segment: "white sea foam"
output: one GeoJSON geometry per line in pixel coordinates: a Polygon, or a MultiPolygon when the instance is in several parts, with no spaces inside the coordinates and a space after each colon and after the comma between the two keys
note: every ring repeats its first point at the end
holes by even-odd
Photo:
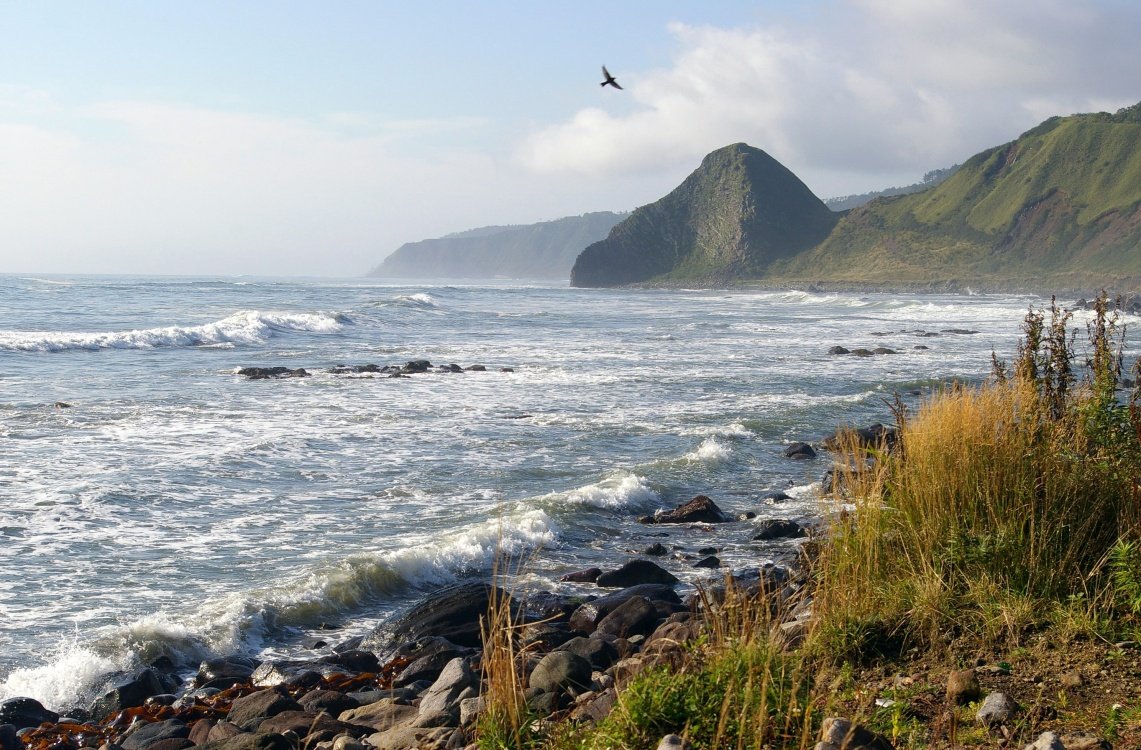
{"type": "Polygon", "coordinates": [[[725,425],[716,425],[696,427],[687,430],[683,433],[689,435],[708,436],[716,436],[735,439],[748,438],[753,436],[753,432],[748,429],[743,423],[738,421],[725,425]]]}
{"type": "Polygon", "coordinates": [[[708,437],[693,451],[684,455],[684,459],[691,462],[710,464],[721,463],[729,459],[733,449],[714,437],[708,437]]]}
{"type": "Polygon", "coordinates": [[[583,505],[612,510],[641,506],[657,500],[660,496],[647,483],[643,477],[627,471],[619,471],[608,476],[601,481],[565,492],[550,493],[541,499],[574,505],[583,505]]]}
{"type": "Polygon", "coordinates": [[[89,649],[69,644],[47,663],[41,666],[13,670],[0,685],[0,699],[19,697],[32,697],[49,708],[59,710],[72,706],[84,704],[94,697],[94,690],[105,678],[108,673],[128,668],[130,662],[129,655],[124,653],[114,657],[101,655],[89,649]]]}
{"type": "Polygon", "coordinates": [[[227,344],[254,344],[261,343],[278,334],[302,332],[331,333],[341,330],[344,324],[351,322],[346,315],[331,313],[291,313],[248,310],[235,313],[218,321],[196,326],[177,326],[109,332],[31,331],[0,331],[0,351],[56,352],[70,350],[128,349],[146,349],[162,347],[184,347],[227,344]]]}
{"type": "Polygon", "coordinates": [[[439,303],[430,294],[424,293],[417,293],[409,295],[401,295],[396,297],[395,300],[400,303],[411,306],[430,308],[435,308],[439,307],[439,303]]]}

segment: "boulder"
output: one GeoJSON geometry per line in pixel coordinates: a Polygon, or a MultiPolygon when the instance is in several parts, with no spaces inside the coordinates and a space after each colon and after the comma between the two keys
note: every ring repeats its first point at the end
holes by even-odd
{"type": "Polygon", "coordinates": [[[628,588],[583,604],[571,616],[569,625],[572,630],[585,634],[593,633],[599,621],[631,597],[641,596],[656,604],[661,603],[679,607],[682,603],[671,585],[659,584],[644,584],[628,588]]]}
{"type": "Polygon", "coordinates": [[[257,733],[280,733],[293,732],[303,738],[313,734],[331,732],[331,736],[342,734],[358,737],[371,733],[371,727],[355,725],[340,721],[327,713],[318,713],[303,711],[288,710],[279,713],[260,722],[257,728],[257,733]]]}
{"type": "Polygon", "coordinates": [[[828,355],[846,355],[852,353],[848,349],[842,346],[837,345],[832,347],[828,351],[828,355]]]}
{"type": "Polygon", "coordinates": [[[1024,750],[1067,750],[1061,740],[1055,733],[1047,731],[1038,736],[1036,741],[1026,746],[1024,750]]]}
{"type": "Polygon", "coordinates": [[[558,580],[564,582],[595,582],[602,573],[601,568],[593,567],[563,575],[558,580]]]}
{"type": "Polygon", "coordinates": [[[590,638],[578,636],[563,644],[559,649],[571,652],[586,659],[590,662],[593,669],[601,671],[611,666],[620,657],[617,648],[607,640],[603,638],[590,638]]]}
{"type": "Polygon", "coordinates": [[[204,750],[295,750],[293,743],[286,736],[279,734],[266,734],[242,733],[225,740],[212,741],[206,745],[200,746],[204,750]]]}
{"type": "Polygon", "coordinates": [[[302,711],[301,705],[288,696],[283,689],[272,687],[236,699],[232,702],[227,721],[242,728],[252,728],[258,725],[262,720],[276,715],[284,711],[302,711]]]}
{"type": "MultiPolygon", "coordinates": [[[[398,644],[414,641],[430,636],[441,636],[460,646],[481,647],[480,618],[487,613],[491,596],[508,597],[502,590],[482,582],[466,582],[441,589],[375,630],[362,640],[361,649],[377,652],[383,652],[398,644]]],[[[509,605],[514,610],[517,605],[509,599],[509,605]]]]}
{"type": "Polygon", "coordinates": [[[757,524],[757,532],[753,537],[754,541],[784,538],[798,538],[807,536],[806,530],[797,522],[787,519],[766,519],[757,524]]]}
{"type": "Polygon", "coordinates": [[[554,651],[543,657],[532,672],[529,679],[530,686],[547,692],[560,692],[564,691],[578,693],[590,690],[593,670],[590,661],[569,651],[554,651]]]}
{"type": "Polygon", "coordinates": [[[651,561],[639,559],[635,559],[627,562],[618,569],[601,574],[596,580],[596,584],[601,587],[616,588],[623,588],[643,584],[664,584],[671,585],[680,582],[677,578],[663,568],[651,561]]]}
{"type": "Polygon", "coordinates": [[[375,653],[359,649],[350,649],[341,652],[337,652],[321,658],[320,663],[335,666],[353,672],[379,672],[381,668],[380,662],[375,653]]]}
{"type": "Polygon", "coordinates": [[[1018,709],[1017,703],[1007,694],[1000,692],[992,692],[987,695],[976,714],[976,723],[988,727],[995,727],[1010,723],[1018,709]]]}
{"type": "Polygon", "coordinates": [[[23,750],[23,743],[17,734],[16,729],[12,724],[2,724],[0,727],[0,750],[23,750]]]}
{"type": "Polygon", "coordinates": [[[448,663],[437,679],[422,697],[418,711],[418,721],[430,716],[444,714],[454,718],[455,723],[459,721],[459,702],[465,690],[478,684],[467,660],[463,658],[455,658],[448,663]]]}
{"type": "Polygon", "coordinates": [[[662,512],[643,520],[648,523],[721,523],[731,520],[716,504],[712,499],[703,495],[698,495],[688,502],[670,511],[662,512]]]}
{"type": "MultiPolygon", "coordinates": [[[[441,750],[446,747],[450,746],[450,741],[456,730],[447,727],[425,728],[402,726],[371,735],[367,739],[367,744],[378,750],[441,750]]],[[[462,747],[461,743],[454,747],[462,747]]]]}
{"type": "Polygon", "coordinates": [[[370,727],[378,731],[384,731],[399,725],[410,723],[418,714],[418,707],[398,702],[391,698],[386,697],[376,702],[343,712],[338,716],[338,720],[354,725],[370,727]]]}
{"type": "Polygon", "coordinates": [[[783,491],[777,490],[768,492],[761,496],[761,500],[768,504],[774,504],[793,499],[792,496],[783,491]]]}
{"type": "Polygon", "coordinates": [[[301,378],[310,376],[308,372],[302,368],[291,369],[283,366],[275,366],[273,367],[247,367],[239,369],[237,374],[245,376],[251,380],[268,379],[301,378]]]}
{"type": "Polygon", "coordinates": [[[803,442],[793,442],[785,448],[783,455],[788,458],[799,460],[811,459],[816,457],[816,452],[810,444],[803,442]]]}
{"type": "Polygon", "coordinates": [[[428,637],[415,642],[411,648],[399,648],[396,654],[413,660],[392,680],[393,687],[404,687],[420,680],[435,681],[448,663],[458,657],[466,657],[475,653],[475,648],[461,647],[442,637],[428,637]]]}
{"type": "Polygon", "coordinates": [[[421,359],[422,360],[413,360],[409,361],[401,368],[401,372],[405,374],[422,373],[428,372],[432,366],[430,361],[421,359]]]}
{"type": "Polygon", "coordinates": [[[243,733],[240,727],[226,720],[221,720],[208,729],[206,743],[197,743],[200,744],[206,744],[219,743],[239,735],[243,733]]]}
{"type": "Polygon", "coordinates": [[[720,559],[714,555],[709,555],[697,561],[693,566],[697,568],[708,568],[715,569],[720,567],[721,563],[720,559]]]}
{"type": "Polygon", "coordinates": [[[835,431],[823,439],[822,444],[826,449],[835,450],[840,446],[842,438],[849,434],[853,436],[858,444],[865,447],[876,447],[882,444],[891,447],[896,441],[898,437],[898,428],[885,426],[880,423],[874,423],[867,427],[858,429],[846,428],[835,431]]]}
{"type": "Polygon", "coordinates": [[[648,556],[665,556],[668,552],[667,548],[660,542],[656,542],[642,550],[641,554],[648,556]]]}
{"type": "Polygon", "coordinates": [[[325,712],[333,716],[338,716],[343,712],[359,707],[358,701],[339,691],[318,688],[310,691],[297,700],[303,711],[314,713],[325,712]]]}
{"type": "Polygon", "coordinates": [[[47,709],[35,699],[24,697],[15,697],[0,702],[0,725],[11,725],[17,730],[32,727],[37,727],[43,723],[55,723],[59,718],[59,714],[47,709]]]}
{"type": "Polygon", "coordinates": [[[821,743],[840,750],[894,750],[891,742],[887,738],[875,733],[863,726],[856,724],[846,719],[833,717],[824,719],[821,732],[821,743]]]}
{"type": "Polygon", "coordinates": [[[600,620],[596,626],[595,633],[599,635],[612,635],[618,637],[628,637],[634,635],[645,635],[651,633],[656,626],[660,618],[657,610],[649,600],[641,596],[632,596],[600,620]]]}
{"type": "Polygon", "coordinates": [[[594,597],[581,595],[568,595],[542,591],[529,594],[523,602],[523,607],[528,619],[533,620],[541,620],[553,623],[565,622],[578,606],[594,597]]]}
{"type": "Polygon", "coordinates": [[[188,738],[177,738],[173,737],[158,740],[145,746],[145,750],[186,750],[196,744],[188,738]]]}
{"type": "Polygon", "coordinates": [[[136,724],[137,729],[129,732],[119,743],[123,750],[142,750],[161,740],[176,739],[188,739],[191,730],[181,719],[170,719],[163,721],[136,724]]]}
{"type": "Polygon", "coordinates": [[[196,685],[203,686],[217,680],[224,680],[234,682],[244,681],[250,677],[257,665],[254,660],[239,656],[232,656],[221,658],[211,659],[201,662],[194,681],[196,685]]]}
{"type": "Polygon", "coordinates": [[[167,686],[155,670],[148,668],[131,675],[124,676],[115,681],[110,690],[92,704],[90,714],[97,721],[105,720],[125,709],[142,706],[148,698],[167,692],[167,686]]]}

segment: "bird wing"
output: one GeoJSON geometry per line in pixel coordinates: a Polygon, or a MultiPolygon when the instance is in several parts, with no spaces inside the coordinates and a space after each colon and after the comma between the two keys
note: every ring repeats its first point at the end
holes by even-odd
{"type": "Polygon", "coordinates": [[[617,81],[612,79],[610,82],[611,85],[620,90],[624,90],[622,86],[617,83],[617,81]]]}
{"type": "Polygon", "coordinates": [[[612,77],[605,65],[604,66],[603,64],[602,69],[603,74],[606,79],[611,79],[612,77]]]}

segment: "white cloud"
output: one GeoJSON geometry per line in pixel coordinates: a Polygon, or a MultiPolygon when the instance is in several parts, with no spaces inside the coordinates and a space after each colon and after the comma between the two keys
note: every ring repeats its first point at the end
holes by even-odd
{"type": "Polygon", "coordinates": [[[1117,108],[1141,99],[1134,72],[1141,67],[1141,11],[1111,4],[1082,5],[1054,0],[849,0],[824,6],[809,25],[737,29],[672,25],[680,50],[670,69],[623,77],[634,108],[623,115],[585,108],[567,121],[533,132],[516,150],[518,160],[537,173],[579,173],[614,178],[663,165],[695,164],[705,152],[742,140],[769,151],[823,194],[880,187],[886,175],[911,176],[962,160],[980,149],[1006,141],[1049,115],[1117,108]]]}

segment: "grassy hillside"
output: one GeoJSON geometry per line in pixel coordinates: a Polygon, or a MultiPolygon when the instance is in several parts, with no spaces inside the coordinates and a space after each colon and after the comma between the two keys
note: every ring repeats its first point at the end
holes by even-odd
{"type": "Polygon", "coordinates": [[[916,281],[939,279],[997,280],[1023,278],[1104,278],[1141,275],[1141,104],[1111,114],[1101,113],[1051,118],[1012,142],[977,154],[941,185],[921,193],[877,200],[849,212],[823,244],[774,268],[769,278],[809,278],[825,280],[916,281]]]}

